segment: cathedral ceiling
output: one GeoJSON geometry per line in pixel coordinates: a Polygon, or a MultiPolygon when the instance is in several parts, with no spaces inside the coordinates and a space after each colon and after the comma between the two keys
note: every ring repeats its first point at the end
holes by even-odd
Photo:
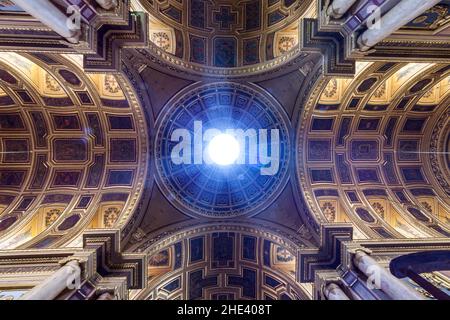
{"type": "Polygon", "coordinates": [[[352,222],[355,226],[355,238],[449,237],[450,202],[448,160],[447,150],[450,133],[449,118],[450,78],[448,64],[438,64],[358,63],[358,72],[354,78],[326,78],[316,87],[305,108],[298,138],[300,153],[298,159],[298,172],[304,194],[316,219],[322,222],[352,222]]]}
{"type": "MultiPolygon", "coordinates": [[[[297,247],[309,247],[318,240],[319,227],[315,226],[314,231],[309,230],[305,223],[308,213],[295,182],[294,127],[303,97],[300,90],[309,72],[318,66],[318,55],[304,55],[290,68],[276,73],[254,76],[254,82],[224,79],[207,79],[192,76],[189,72],[168,67],[164,69],[158,61],[153,60],[141,50],[126,51],[127,59],[124,71],[137,90],[137,95],[142,97],[143,104],[153,120],[149,122],[149,129],[153,134],[155,141],[152,147],[155,157],[153,176],[156,183],[146,194],[148,206],[142,202],[135,214],[135,218],[127,231],[132,236],[126,250],[145,250],[153,246],[155,239],[168,236],[181,229],[203,222],[216,223],[220,225],[232,222],[250,223],[261,228],[294,239],[297,247]],[[198,141],[208,129],[225,130],[229,129],[254,130],[257,138],[260,131],[268,128],[279,132],[279,142],[269,148],[274,151],[279,150],[279,158],[272,168],[274,173],[262,174],[271,167],[268,162],[250,162],[248,157],[242,165],[226,167],[206,163],[206,158],[192,161],[192,156],[196,154],[189,143],[189,155],[180,163],[173,162],[172,151],[175,145],[171,138],[181,130],[187,129],[186,141],[198,141]],[[201,123],[202,129],[196,129],[196,123],[201,123]]],[[[273,137],[269,131],[266,141],[270,144],[273,137]]],[[[206,141],[202,147],[206,151],[206,141]]]]}
{"type": "Polygon", "coordinates": [[[306,288],[294,283],[296,266],[296,251],[283,240],[272,235],[250,227],[237,226],[224,228],[219,226],[205,226],[193,228],[154,245],[152,249],[147,252],[149,257],[148,265],[149,285],[147,289],[139,294],[139,299],[211,299],[215,300],[246,299],[282,299],[287,300],[296,299],[306,299],[307,295],[306,288]]]}
{"type": "Polygon", "coordinates": [[[258,70],[255,65],[276,65],[290,58],[297,53],[296,49],[299,39],[299,18],[312,13],[313,1],[309,0],[296,1],[286,0],[256,1],[225,1],[219,0],[209,1],[193,0],[174,1],[170,0],[162,1],[134,0],[135,10],[146,10],[150,15],[150,39],[160,50],[155,49],[157,54],[176,64],[182,64],[194,70],[209,70],[208,67],[225,68],[239,68],[241,73],[258,70]]]}
{"type": "MultiPolygon", "coordinates": [[[[442,63],[357,62],[355,77],[324,76],[329,57],[313,52],[299,52],[300,17],[313,17],[315,1],[268,0],[264,1],[134,0],[131,8],[149,13],[149,37],[153,44],[143,49],[129,48],[120,51],[121,72],[88,74],[81,69],[81,56],[68,55],[0,53],[0,248],[41,248],[80,245],[80,235],[86,228],[119,228],[124,251],[148,254],[148,287],[138,298],[167,299],[187,298],[302,299],[308,296],[307,288],[292,280],[311,282],[316,265],[333,265],[339,241],[358,239],[437,238],[450,237],[450,67],[442,63]],[[253,163],[225,168],[201,163],[174,163],[170,155],[175,145],[171,138],[177,130],[187,129],[189,138],[195,139],[196,123],[201,121],[204,129],[278,129],[279,142],[269,148],[280,152],[273,174],[261,174],[271,162],[253,163]]],[[[407,33],[414,29],[435,35],[445,30],[447,22],[441,13],[449,8],[445,0],[440,8],[434,8],[399,31],[407,33]]],[[[9,4],[0,10],[18,12],[9,4]]]]}
{"type": "Polygon", "coordinates": [[[7,248],[20,246],[38,248],[60,245],[74,239],[85,228],[121,227],[128,221],[139,197],[146,171],[147,154],[147,138],[144,116],[129,85],[118,76],[101,74],[88,75],[81,71],[79,57],[40,55],[21,55],[14,53],[0,53],[0,247],[7,248]]]}

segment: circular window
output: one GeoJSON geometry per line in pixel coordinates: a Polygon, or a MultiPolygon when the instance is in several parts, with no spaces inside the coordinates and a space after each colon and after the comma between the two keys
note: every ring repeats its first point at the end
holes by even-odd
{"type": "Polygon", "coordinates": [[[175,97],[167,106],[158,124],[158,131],[155,151],[158,175],[157,180],[162,189],[176,201],[171,201],[177,208],[189,214],[220,218],[254,214],[263,209],[278,194],[287,178],[289,156],[288,119],[277,102],[259,89],[232,83],[217,83],[197,87],[175,97]]]}

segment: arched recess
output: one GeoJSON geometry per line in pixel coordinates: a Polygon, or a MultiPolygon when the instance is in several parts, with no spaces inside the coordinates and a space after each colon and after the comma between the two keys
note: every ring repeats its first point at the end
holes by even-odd
{"type": "Polygon", "coordinates": [[[43,248],[80,245],[80,234],[88,227],[106,227],[123,228],[130,218],[141,196],[147,170],[148,154],[148,140],[144,113],[129,83],[122,75],[102,74],[86,74],[82,69],[82,57],[74,55],[57,55],[0,53],[0,248],[43,248]],[[107,223],[95,224],[96,219],[107,223]]]}
{"type": "Polygon", "coordinates": [[[155,238],[143,242],[133,249],[138,252],[145,252],[148,256],[148,287],[135,295],[135,299],[215,299],[219,300],[240,299],[257,300],[264,299],[294,299],[305,300],[311,298],[312,291],[311,284],[299,284],[295,278],[298,251],[307,244],[298,239],[298,235],[286,235],[279,230],[263,229],[256,220],[253,224],[225,222],[220,224],[214,223],[195,224],[191,226],[172,226],[173,232],[165,232],[155,238]]]}
{"type": "Polygon", "coordinates": [[[365,239],[443,237],[448,237],[450,224],[449,177],[445,156],[449,132],[448,122],[450,91],[450,70],[447,65],[428,63],[381,63],[358,62],[355,78],[320,77],[311,91],[302,113],[297,133],[297,161],[298,179],[301,189],[315,220],[319,223],[348,221],[354,224],[355,238],[365,239]]]}
{"type": "Polygon", "coordinates": [[[168,0],[163,2],[134,0],[131,3],[133,10],[146,12],[149,16],[149,32],[150,44],[147,49],[141,51],[144,55],[149,54],[175,66],[184,68],[204,76],[231,75],[236,76],[270,70],[296,58],[300,55],[299,38],[301,31],[301,18],[313,18],[316,14],[316,1],[307,0],[300,3],[293,1],[280,1],[271,3],[264,1],[255,1],[251,3],[239,1],[218,0],[208,1],[195,0],[191,1],[176,1],[168,0]]]}

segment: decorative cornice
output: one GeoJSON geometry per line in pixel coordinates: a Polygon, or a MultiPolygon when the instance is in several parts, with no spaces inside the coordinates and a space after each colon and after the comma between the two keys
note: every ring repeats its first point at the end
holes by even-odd
{"type": "MultiPolygon", "coordinates": [[[[375,60],[384,60],[388,59],[392,61],[411,62],[434,62],[438,61],[442,63],[446,62],[450,62],[450,44],[448,41],[435,39],[431,40],[403,39],[397,39],[396,36],[383,41],[378,44],[364,56],[364,59],[375,60]]],[[[359,58],[358,54],[351,56],[354,58],[359,58]]]]}
{"type": "Polygon", "coordinates": [[[83,235],[83,248],[86,250],[95,250],[97,265],[97,272],[104,277],[127,277],[128,289],[141,289],[146,286],[147,276],[147,262],[145,254],[127,253],[121,253],[120,246],[120,234],[119,230],[94,229],[86,231],[83,235]]]}
{"type": "Polygon", "coordinates": [[[144,13],[130,12],[129,0],[122,0],[115,9],[111,11],[98,8],[89,22],[83,22],[81,28],[82,37],[79,43],[75,44],[70,43],[41,23],[28,15],[22,15],[15,21],[14,16],[8,16],[8,20],[0,19],[0,50],[5,51],[36,53],[75,53],[84,54],[85,70],[91,72],[111,71],[118,72],[120,68],[121,56],[121,49],[129,47],[144,47],[148,45],[148,16],[144,13]],[[13,25],[4,26],[4,22],[10,23],[14,21],[13,25]]]}
{"type": "Polygon", "coordinates": [[[98,44],[94,49],[96,53],[94,54],[86,54],[84,57],[84,68],[86,72],[115,71],[120,70],[121,64],[121,49],[128,47],[144,47],[148,45],[148,16],[143,13],[130,13],[129,22],[127,26],[121,26],[106,24],[101,26],[94,35],[94,43],[98,44]]]}
{"type": "Polygon", "coordinates": [[[336,269],[341,263],[341,244],[345,241],[351,241],[353,237],[353,227],[349,224],[323,224],[321,230],[321,247],[314,249],[300,250],[298,257],[298,268],[296,277],[299,282],[312,282],[314,281],[316,270],[336,269]]]}
{"type": "MultiPolygon", "coordinates": [[[[450,123],[448,120],[450,116],[450,109],[447,108],[441,115],[434,127],[431,137],[431,140],[429,152],[429,159],[431,164],[431,168],[434,174],[435,178],[444,191],[450,196],[450,184],[448,176],[444,173],[447,169],[442,166],[445,166],[445,161],[440,161],[442,151],[445,153],[444,142],[449,138],[445,136],[445,133],[450,134],[450,123]]],[[[448,102],[446,99],[444,103],[448,102]]]]}
{"type": "Polygon", "coordinates": [[[151,44],[144,50],[138,50],[140,54],[148,58],[161,65],[165,65],[174,71],[181,72],[185,72],[201,76],[218,77],[244,77],[250,74],[253,76],[270,72],[270,73],[275,72],[280,68],[294,64],[299,59],[304,59],[307,55],[301,52],[299,46],[293,49],[279,57],[266,62],[254,65],[231,68],[225,68],[213,67],[187,62],[179,58],[168,53],[152,44],[151,44]]]}
{"type": "Polygon", "coordinates": [[[355,72],[355,61],[347,59],[345,53],[346,48],[345,47],[346,41],[345,37],[339,32],[323,31],[319,29],[319,23],[317,19],[303,19],[302,22],[300,45],[301,50],[307,52],[320,52],[324,57],[324,74],[327,76],[353,76],[355,72]]]}
{"type": "Polygon", "coordinates": [[[310,242],[306,239],[302,238],[300,234],[269,222],[255,218],[249,219],[233,219],[233,221],[224,220],[220,220],[212,222],[200,222],[197,220],[192,220],[172,226],[153,235],[147,235],[137,244],[132,247],[133,252],[145,252],[150,255],[158,252],[164,247],[174,243],[186,237],[194,234],[221,231],[221,230],[232,231],[240,231],[252,233],[266,238],[294,252],[307,247],[311,246],[310,242]]]}

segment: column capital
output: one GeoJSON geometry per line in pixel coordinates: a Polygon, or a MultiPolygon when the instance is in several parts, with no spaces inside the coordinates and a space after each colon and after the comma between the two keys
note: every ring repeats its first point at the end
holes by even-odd
{"type": "Polygon", "coordinates": [[[378,266],[378,262],[374,259],[371,256],[372,252],[370,250],[361,248],[360,249],[356,249],[353,254],[353,258],[352,259],[354,264],[359,268],[365,268],[364,265],[363,259],[367,259],[364,261],[372,261],[369,263],[373,264],[377,264],[378,266]]]}
{"type": "Polygon", "coordinates": [[[327,284],[326,284],[323,289],[323,293],[328,300],[350,300],[346,293],[342,290],[341,286],[336,283],[332,282],[331,282],[327,284]]]}
{"type": "Polygon", "coordinates": [[[64,266],[69,264],[71,262],[75,262],[79,264],[80,265],[85,264],[87,261],[88,260],[83,258],[70,256],[63,259],[58,262],[60,266],[64,266]]]}
{"type": "Polygon", "coordinates": [[[335,19],[339,19],[343,17],[346,12],[353,6],[356,1],[357,0],[333,0],[326,10],[328,16],[329,16],[335,19]]]}
{"type": "Polygon", "coordinates": [[[328,282],[330,283],[326,283],[323,287],[323,291],[326,297],[329,294],[327,293],[331,293],[336,290],[340,290],[340,286],[337,283],[333,282],[328,282]]]}
{"type": "Polygon", "coordinates": [[[96,1],[103,9],[108,10],[114,9],[118,5],[118,1],[116,0],[96,0],[96,1]]]}
{"type": "Polygon", "coordinates": [[[364,247],[358,246],[357,247],[349,248],[347,251],[348,253],[355,254],[358,252],[361,252],[367,254],[365,255],[370,255],[372,254],[372,250],[369,249],[364,247]]]}
{"type": "Polygon", "coordinates": [[[119,300],[119,295],[117,291],[117,288],[107,288],[101,287],[96,289],[97,300],[119,300]]]}
{"type": "Polygon", "coordinates": [[[350,248],[347,252],[350,254],[349,259],[350,264],[352,262],[357,265],[364,256],[370,256],[372,253],[373,252],[369,249],[361,247],[357,247],[355,248],[350,248]]]}

